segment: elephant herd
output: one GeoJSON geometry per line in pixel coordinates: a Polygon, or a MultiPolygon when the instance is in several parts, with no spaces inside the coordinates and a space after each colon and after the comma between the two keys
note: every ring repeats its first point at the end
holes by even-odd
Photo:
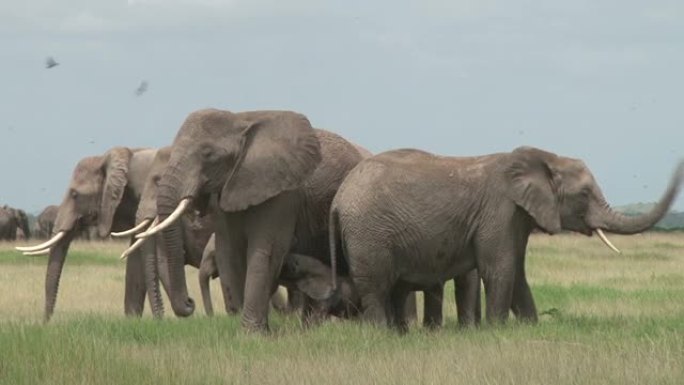
{"type": "Polygon", "coordinates": [[[49,254],[45,285],[45,321],[53,315],[61,273],[72,240],[83,227],[96,227],[99,237],[129,237],[131,246],[121,255],[126,259],[124,310],[126,315],[141,316],[146,298],[155,317],[163,317],[162,287],[176,316],[185,317],[194,313],[195,302],[188,294],[184,265],[197,267],[206,313],[213,314],[208,281],[219,277],[226,312],[239,315],[246,330],[267,331],[270,307],[300,311],[305,325],[329,316],[356,318],[406,331],[409,318],[415,316],[415,291],[424,292],[424,326],[435,327],[441,325],[444,282],[454,279],[459,324],[479,324],[481,282],[485,288],[486,321],[504,322],[512,311],[517,318],[535,323],[537,312],[525,271],[525,255],[529,236],[534,230],[552,234],[567,230],[590,236],[596,233],[609,247],[617,251],[602,231],[630,235],[648,230],[666,214],[678,192],[684,175],[684,163],[679,164],[663,197],[649,213],[628,218],[611,209],[587,166],[582,161],[525,146],[509,152],[470,157],[441,156],[414,149],[396,149],[375,155],[332,132],[312,127],[306,116],[290,111],[257,111],[236,113],[214,109],[193,111],[183,123],[170,146],[158,149],[115,147],[100,155],[83,158],[76,166],[49,233],[52,237],[40,245],[16,248],[26,254],[49,254]],[[288,302],[285,306],[275,294],[278,285],[288,288],[288,302]]]}

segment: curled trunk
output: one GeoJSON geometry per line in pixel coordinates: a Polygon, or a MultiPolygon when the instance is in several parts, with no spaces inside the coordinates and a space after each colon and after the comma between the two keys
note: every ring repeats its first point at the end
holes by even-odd
{"type": "Polygon", "coordinates": [[[652,227],[666,215],[678,194],[684,174],[684,163],[680,163],[670,182],[669,186],[664,194],[657,204],[647,213],[635,216],[629,216],[616,212],[607,205],[604,200],[601,209],[598,210],[599,214],[595,228],[600,228],[613,233],[626,235],[639,233],[647,230],[652,227]]]}

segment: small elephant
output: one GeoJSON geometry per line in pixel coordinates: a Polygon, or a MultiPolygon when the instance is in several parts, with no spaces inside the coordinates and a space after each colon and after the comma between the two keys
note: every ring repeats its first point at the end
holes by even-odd
{"type": "Polygon", "coordinates": [[[490,322],[506,321],[510,308],[522,320],[537,321],[537,312],[525,273],[524,262],[528,238],[535,226],[552,235],[565,229],[591,236],[594,232],[612,248],[602,230],[623,234],[639,233],[651,227],[666,214],[678,192],[684,172],[684,163],[680,163],[665,194],[650,213],[629,218],[612,210],[591,173],[582,161],[557,155],[532,147],[521,147],[511,152],[472,157],[446,157],[412,149],[389,151],[364,160],[351,171],[340,187],[332,203],[330,218],[331,265],[335,271],[338,261],[348,271],[362,304],[364,320],[405,330],[406,322],[401,311],[409,291],[430,289],[448,280],[476,269],[484,282],[486,301],[486,319],[490,322]]]}
{"type": "MultiPolygon", "coordinates": [[[[156,149],[134,149],[123,147],[115,147],[100,155],[83,158],[76,165],[63,200],[58,209],[51,233],[51,239],[39,245],[28,247],[17,247],[18,250],[30,253],[49,253],[48,267],[46,272],[44,320],[48,321],[54,312],[60,277],[71,241],[90,226],[96,226],[100,237],[107,237],[111,231],[121,231],[134,226],[136,212],[147,174],[157,151],[156,149]]],[[[145,288],[143,264],[141,258],[128,258],[126,265],[124,310],[126,314],[135,314],[141,311],[140,301],[144,300],[145,288]]]]}

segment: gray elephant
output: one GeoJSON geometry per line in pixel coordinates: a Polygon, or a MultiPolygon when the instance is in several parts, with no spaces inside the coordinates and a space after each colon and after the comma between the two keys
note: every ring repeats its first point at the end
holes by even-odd
{"type": "Polygon", "coordinates": [[[13,241],[18,239],[18,234],[23,234],[23,239],[30,239],[31,233],[27,214],[23,210],[14,208],[7,205],[0,207],[0,240],[4,240],[13,241]]]}
{"type": "Polygon", "coordinates": [[[362,159],[355,147],[337,135],[312,128],[307,118],[300,114],[286,111],[262,111],[238,113],[209,109],[192,113],[183,124],[175,139],[167,171],[159,182],[158,211],[163,222],[145,236],[162,231],[169,253],[169,262],[172,306],[177,315],[190,315],[194,310],[194,302],[188,297],[184,272],[182,268],[179,229],[175,221],[191,202],[206,201],[209,194],[218,194],[218,202],[214,210],[216,229],[216,260],[222,285],[234,312],[242,308],[242,325],[249,329],[263,331],[268,329],[269,298],[275,287],[285,254],[294,250],[299,253],[327,258],[327,253],[318,252],[327,249],[327,210],[338,185],[348,172],[362,159]]]}
{"type": "Polygon", "coordinates": [[[55,205],[49,205],[41,211],[37,218],[37,232],[36,237],[41,238],[49,238],[52,236],[54,224],[56,219],[59,206],[55,205]]]}
{"type": "MultiPolygon", "coordinates": [[[[199,280],[205,313],[211,317],[214,313],[209,284],[211,279],[218,278],[218,271],[215,260],[215,235],[212,234],[203,252],[199,274],[199,280]]],[[[289,305],[289,301],[290,297],[285,298],[279,290],[271,295],[271,307],[276,310],[282,313],[286,313],[292,310],[289,305]]],[[[288,293],[294,293],[294,287],[290,285],[288,293]]],[[[226,303],[227,311],[230,304],[226,303]]],[[[224,301],[227,299],[224,296],[224,301]]]]}
{"type": "MultiPolygon", "coordinates": [[[[138,258],[144,261],[145,273],[145,285],[154,318],[161,318],[164,312],[159,285],[160,280],[166,292],[169,293],[169,286],[166,250],[159,234],[153,237],[139,239],[128,249],[123,253],[122,257],[138,258]]],[[[136,226],[129,230],[111,234],[116,237],[133,236],[142,232],[151,225],[157,216],[157,185],[165,170],[171,154],[171,146],[158,149],[147,176],[136,214],[136,226]]],[[[184,264],[199,268],[201,263],[203,251],[214,230],[213,222],[209,215],[201,215],[193,210],[187,210],[181,219],[182,241],[184,264]]]]}
{"type": "MultiPolygon", "coordinates": [[[[65,195],[57,213],[51,239],[39,245],[28,247],[16,247],[21,251],[30,254],[50,252],[46,274],[45,291],[46,295],[44,317],[46,321],[50,319],[54,311],[61,273],[71,241],[84,228],[92,225],[97,226],[99,236],[106,237],[111,231],[122,231],[135,225],[135,215],[146,178],[157,150],[153,149],[133,149],[122,147],[114,147],[102,155],[83,158],[77,163],[65,195]]],[[[145,295],[144,269],[141,258],[128,258],[126,265],[124,310],[127,315],[138,315],[142,313],[145,295]]]]}
{"type": "MultiPolygon", "coordinates": [[[[665,194],[651,212],[637,217],[625,217],[610,208],[590,171],[581,160],[563,157],[536,148],[522,147],[511,152],[473,157],[445,157],[411,149],[389,151],[367,159],[352,170],[340,187],[332,204],[330,219],[331,264],[337,272],[337,257],[348,271],[362,306],[364,319],[379,324],[388,324],[404,331],[407,324],[400,311],[410,290],[434,290],[447,280],[477,270],[484,283],[486,298],[486,319],[490,322],[506,321],[511,308],[520,319],[536,321],[537,313],[525,273],[524,260],[529,235],[536,226],[551,235],[566,229],[588,235],[595,233],[613,249],[602,230],[623,234],[639,233],[651,227],[666,214],[678,191],[684,172],[684,164],[680,164],[665,194]]],[[[337,286],[333,275],[333,287],[337,286]]]]}

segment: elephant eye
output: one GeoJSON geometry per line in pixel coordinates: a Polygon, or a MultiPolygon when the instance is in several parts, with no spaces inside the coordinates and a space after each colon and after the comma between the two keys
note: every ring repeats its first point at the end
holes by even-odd
{"type": "Polygon", "coordinates": [[[71,190],[70,195],[73,199],[76,199],[78,196],[79,195],[77,191],[73,190],[71,190]]]}

